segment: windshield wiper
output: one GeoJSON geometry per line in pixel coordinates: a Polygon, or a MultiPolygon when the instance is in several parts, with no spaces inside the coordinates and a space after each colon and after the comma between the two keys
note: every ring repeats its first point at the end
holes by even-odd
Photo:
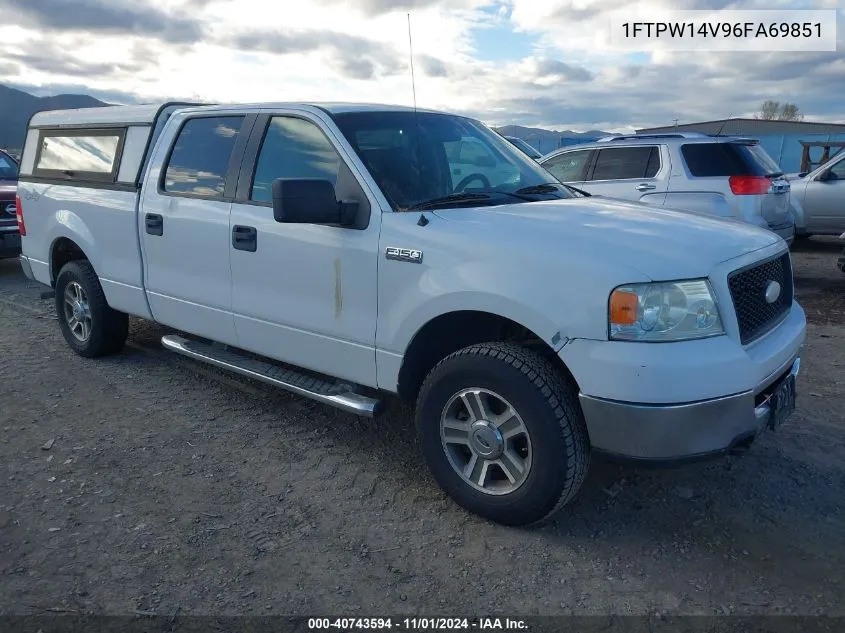
{"type": "Polygon", "coordinates": [[[475,193],[489,195],[497,195],[509,197],[530,202],[535,202],[538,200],[529,194],[524,194],[517,192],[506,191],[494,189],[484,189],[484,190],[472,192],[475,193]]]}
{"type": "Polygon", "coordinates": [[[564,187],[585,197],[590,197],[592,194],[582,190],[563,183],[558,184],[550,183],[544,183],[516,190],[516,194],[535,194],[554,193],[559,192],[561,187],[564,187]]]}
{"type": "Polygon", "coordinates": [[[486,201],[490,199],[490,195],[483,193],[454,193],[449,195],[435,198],[417,203],[408,207],[407,211],[427,209],[443,205],[447,205],[458,202],[486,201]]]}
{"type": "Polygon", "coordinates": [[[534,194],[555,193],[560,191],[560,187],[565,185],[558,185],[551,183],[541,183],[541,184],[525,187],[515,191],[516,194],[534,194]]]}
{"type": "Polygon", "coordinates": [[[570,185],[563,185],[566,187],[572,191],[573,191],[579,194],[584,197],[591,197],[593,194],[590,193],[581,189],[579,189],[570,185]]]}

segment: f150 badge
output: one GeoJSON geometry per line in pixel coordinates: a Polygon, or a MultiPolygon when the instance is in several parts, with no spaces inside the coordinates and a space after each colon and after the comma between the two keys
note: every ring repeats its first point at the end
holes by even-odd
{"type": "Polygon", "coordinates": [[[422,263],[423,257],[423,252],[420,250],[395,247],[386,247],[386,259],[414,263],[422,263]]]}

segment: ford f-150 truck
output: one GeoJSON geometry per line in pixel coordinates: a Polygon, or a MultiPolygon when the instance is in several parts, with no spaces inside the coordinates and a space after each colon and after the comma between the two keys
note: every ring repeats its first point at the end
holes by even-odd
{"type": "Polygon", "coordinates": [[[390,393],[414,404],[421,450],[437,482],[464,508],[498,522],[520,526],[541,521],[572,499],[582,484],[592,452],[641,461],[668,462],[717,455],[749,444],[759,433],[782,424],[795,407],[795,382],[805,330],[805,313],[794,300],[790,254],[784,241],[769,231],[741,223],[589,196],[567,187],[489,128],[470,118],[424,110],[378,105],[302,104],[191,106],[171,104],[38,113],[30,121],[21,167],[17,213],[23,247],[22,266],[28,277],[53,287],[61,330],[69,346],[84,358],[115,354],[125,345],[129,315],[157,321],[179,332],[162,337],[164,348],[360,415],[375,416],[390,393]],[[496,161],[462,161],[480,147],[496,161]]]}

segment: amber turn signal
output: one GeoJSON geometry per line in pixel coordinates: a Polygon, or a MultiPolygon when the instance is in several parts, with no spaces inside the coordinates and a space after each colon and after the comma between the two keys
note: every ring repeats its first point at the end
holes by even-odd
{"type": "Polygon", "coordinates": [[[637,322],[638,295],[632,292],[623,290],[615,290],[610,297],[610,322],[614,325],[633,325],[637,322]]]}

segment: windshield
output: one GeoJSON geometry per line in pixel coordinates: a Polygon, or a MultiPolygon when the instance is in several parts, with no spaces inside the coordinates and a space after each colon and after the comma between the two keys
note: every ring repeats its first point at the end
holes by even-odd
{"type": "Polygon", "coordinates": [[[18,176],[18,165],[10,156],[0,151],[0,179],[16,179],[18,176]]]}
{"type": "Polygon", "coordinates": [[[479,122],[453,115],[407,111],[370,112],[336,113],[333,118],[348,141],[352,146],[395,211],[404,211],[436,204],[438,208],[523,203],[543,199],[573,197],[550,174],[503,138],[479,122]]]}

